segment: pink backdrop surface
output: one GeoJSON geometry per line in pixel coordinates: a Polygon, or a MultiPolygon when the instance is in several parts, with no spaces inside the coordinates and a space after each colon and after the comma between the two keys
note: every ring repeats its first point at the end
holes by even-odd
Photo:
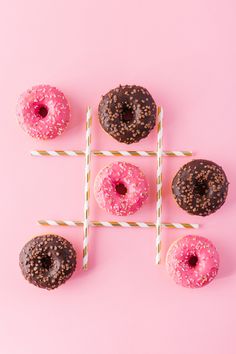
{"type": "MultiPolygon", "coordinates": [[[[78,353],[95,354],[188,354],[235,354],[236,245],[235,230],[236,175],[235,160],[236,75],[235,16],[236,7],[234,0],[166,1],[155,0],[137,1],[68,1],[62,0],[52,1],[8,0],[0,4],[0,40],[1,46],[0,67],[1,127],[0,131],[1,185],[1,230],[0,353],[5,354],[73,354],[78,353]],[[178,208],[171,195],[171,181],[176,171],[191,158],[164,158],[164,196],[163,221],[196,222],[201,224],[200,230],[190,232],[210,238],[218,249],[222,261],[217,279],[207,287],[197,290],[189,290],[176,285],[167,275],[164,265],[155,266],[155,230],[119,229],[94,228],[90,230],[89,247],[89,271],[81,272],[83,228],[44,228],[36,224],[37,218],[82,219],[83,213],[84,157],[34,158],[29,155],[30,149],[80,149],[85,147],[85,112],[88,104],[94,109],[93,148],[116,149],[125,148],[103,132],[97,121],[97,108],[101,95],[119,84],[136,84],[146,86],[158,103],[164,107],[164,149],[193,149],[195,157],[210,159],[223,166],[231,184],[226,204],[215,214],[205,218],[190,216],[178,208]],[[24,281],[18,266],[18,255],[21,248],[32,236],[48,232],[60,234],[72,242],[78,253],[78,267],[71,280],[51,293],[37,288],[24,281]],[[72,119],[69,128],[62,136],[52,141],[38,142],[25,135],[16,122],[15,107],[19,93],[40,82],[55,85],[65,93],[71,103],[72,119]]],[[[147,176],[151,191],[149,199],[143,208],[129,219],[134,220],[155,220],[155,181],[156,165],[155,158],[126,158],[131,162],[141,167],[147,176]]],[[[188,233],[184,230],[163,230],[163,260],[170,244],[177,238],[188,233]]],[[[131,148],[155,149],[156,135],[154,130],[147,138],[131,148]]],[[[92,195],[91,202],[91,219],[114,219],[99,209],[92,195]]],[[[113,158],[92,157],[92,180],[98,171],[113,158]]]]}

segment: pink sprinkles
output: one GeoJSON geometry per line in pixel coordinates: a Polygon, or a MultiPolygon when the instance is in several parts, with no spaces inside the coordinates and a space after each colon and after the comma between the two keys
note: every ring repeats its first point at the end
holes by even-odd
{"type": "Polygon", "coordinates": [[[176,283],[188,288],[198,288],[208,284],[214,279],[217,274],[219,267],[219,255],[214,245],[206,238],[199,236],[194,236],[188,235],[176,241],[171,245],[167,254],[166,261],[167,272],[174,279],[176,283]]]}
{"type": "Polygon", "coordinates": [[[107,166],[100,171],[96,177],[94,189],[95,197],[99,206],[104,209],[110,214],[124,216],[133,214],[141,208],[148,196],[148,184],[144,175],[138,167],[129,163],[123,162],[116,162],[107,166]]]}
{"type": "Polygon", "coordinates": [[[34,138],[43,140],[52,139],[59,135],[61,135],[69,123],[70,117],[70,110],[68,102],[63,93],[56,88],[48,85],[40,85],[32,87],[21,95],[17,107],[17,112],[18,120],[23,129],[31,136],[34,138]]]}

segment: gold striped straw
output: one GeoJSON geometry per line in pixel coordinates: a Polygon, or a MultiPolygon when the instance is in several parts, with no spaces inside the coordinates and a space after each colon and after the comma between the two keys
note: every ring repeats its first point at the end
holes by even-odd
{"type": "MultiPolygon", "coordinates": [[[[92,150],[91,153],[98,156],[140,156],[144,157],[151,156],[157,156],[157,152],[155,151],[135,151],[130,150],[126,151],[120,150],[92,150]]],[[[85,155],[85,151],[81,150],[34,150],[30,152],[32,156],[49,156],[53,157],[58,156],[76,156],[85,155]]],[[[179,150],[167,150],[169,151],[164,151],[162,152],[162,156],[178,157],[187,156],[192,156],[192,151],[179,150]]]]}
{"type": "Polygon", "coordinates": [[[91,149],[91,132],[92,114],[91,109],[92,108],[88,107],[86,118],[86,137],[85,166],[85,191],[84,212],[84,224],[83,222],[84,229],[83,250],[83,270],[87,270],[88,266],[88,240],[89,218],[89,208],[90,186],[90,171],[91,149]]]}
{"type": "MultiPolygon", "coordinates": [[[[90,221],[88,226],[103,227],[125,227],[129,228],[130,227],[149,228],[156,227],[156,223],[147,221],[145,222],[123,221],[90,221]]],[[[84,221],[74,220],[56,220],[49,219],[45,220],[39,220],[38,223],[43,226],[63,226],[76,227],[84,225],[84,221]]],[[[162,223],[162,226],[166,228],[179,229],[198,229],[199,225],[198,224],[188,223],[162,223]]]]}
{"type": "Polygon", "coordinates": [[[161,229],[162,223],[161,225],[162,203],[162,160],[163,138],[163,109],[162,107],[158,107],[158,116],[157,137],[157,200],[156,204],[157,212],[156,226],[157,230],[156,239],[156,264],[160,264],[161,260],[161,229]]]}

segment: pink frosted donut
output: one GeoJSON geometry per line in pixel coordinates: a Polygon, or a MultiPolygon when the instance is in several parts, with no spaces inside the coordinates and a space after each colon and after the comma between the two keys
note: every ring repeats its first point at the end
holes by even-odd
{"type": "Polygon", "coordinates": [[[145,177],[141,170],[137,166],[124,162],[116,162],[107,166],[100,171],[96,177],[94,189],[95,197],[99,206],[108,212],[114,215],[122,215],[120,216],[130,215],[136,212],[144,203],[148,196],[148,185],[145,177]]]}
{"type": "Polygon", "coordinates": [[[217,274],[219,266],[219,255],[214,245],[207,239],[203,237],[189,235],[175,241],[169,248],[166,259],[166,265],[169,275],[174,279],[176,283],[188,288],[198,288],[208,284],[214,279],[217,274]]]}
{"type": "Polygon", "coordinates": [[[33,138],[46,140],[47,139],[52,139],[61,134],[67,126],[70,118],[70,110],[68,102],[63,93],[56,88],[48,85],[39,85],[33,87],[25,92],[21,95],[17,107],[17,112],[18,120],[23,129],[33,138]]]}

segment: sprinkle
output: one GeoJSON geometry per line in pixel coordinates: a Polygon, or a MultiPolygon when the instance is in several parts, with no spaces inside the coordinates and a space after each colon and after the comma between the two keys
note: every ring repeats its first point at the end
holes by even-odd
{"type": "Polygon", "coordinates": [[[214,212],[224,204],[228,190],[228,184],[227,178],[222,168],[213,162],[199,159],[198,160],[194,160],[184,165],[178,172],[174,178],[172,184],[172,189],[175,199],[179,206],[191,214],[205,216],[214,212]]]}
{"type": "Polygon", "coordinates": [[[20,266],[25,279],[36,286],[50,290],[55,288],[64,283],[71,276],[75,269],[76,265],[76,254],[74,249],[70,242],[59,236],[50,234],[46,235],[38,236],[29,241],[23,248],[20,254],[20,266]],[[68,264],[67,271],[65,269],[64,263],[68,264]],[[56,251],[60,248],[61,252],[56,251]]]}
{"type": "Polygon", "coordinates": [[[104,130],[117,140],[129,144],[136,142],[147,136],[154,127],[156,122],[156,104],[149,92],[145,89],[139,86],[131,86],[127,85],[125,86],[120,86],[108,92],[102,99],[99,105],[99,116],[100,122],[104,130]]]}
{"type": "Polygon", "coordinates": [[[185,287],[198,288],[210,283],[215,277],[218,271],[219,265],[219,255],[214,245],[206,238],[198,236],[192,236],[188,235],[175,241],[169,248],[166,259],[166,265],[169,275],[174,279],[176,283],[185,287]]]}
{"type": "Polygon", "coordinates": [[[105,167],[100,171],[96,177],[94,189],[95,197],[100,207],[105,209],[108,212],[114,215],[130,215],[137,211],[143,204],[147,198],[148,194],[148,185],[145,177],[141,170],[137,166],[124,162],[116,162],[105,167]]]}
{"type": "Polygon", "coordinates": [[[19,123],[28,134],[34,138],[46,140],[55,138],[57,135],[61,135],[69,123],[70,115],[70,110],[68,102],[62,92],[56,88],[48,85],[39,85],[33,87],[22,94],[19,99],[17,107],[17,114],[19,123]]]}

